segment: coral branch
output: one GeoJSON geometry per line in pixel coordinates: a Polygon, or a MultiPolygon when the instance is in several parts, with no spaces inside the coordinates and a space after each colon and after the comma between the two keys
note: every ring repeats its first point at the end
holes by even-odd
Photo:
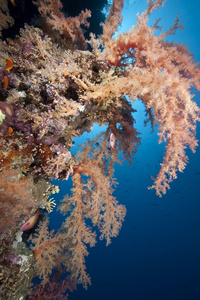
{"type": "Polygon", "coordinates": [[[0,0],[0,37],[2,34],[2,30],[5,29],[10,28],[8,27],[13,26],[14,22],[13,16],[12,18],[9,14],[8,4],[7,0],[0,0]]]}
{"type": "Polygon", "coordinates": [[[44,17],[47,23],[50,27],[52,29],[57,31],[61,34],[63,34],[63,35],[66,40],[71,39],[72,39],[73,43],[76,43],[79,38],[79,43],[82,49],[86,49],[84,44],[85,40],[80,26],[83,25],[88,28],[89,26],[89,22],[88,24],[87,18],[91,17],[91,13],[90,11],[86,9],[84,13],[82,10],[78,17],[71,17],[65,18],[65,14],[61,12],[62,6],[63,8],[62,3],[58,0],[39,0],[34,3],[38,6],[38,9],[42,17],[44,17]]]}
{"type": "Polygon", "coordinates": [[[177,169],[182,172],[185,166],[187,159],[184,151],[188,145],[194,153],[198,141],[195,139],[196,129],[196,122],[200,120],[199,116],[200,110],[196,104],[192,99],[191,88],[193,87],[200,91],[200,67],[195,63],[192,55],[186,47],[173,43],[169,43],[164,41],[167,35],[172,34],[178,29],[183,27],[177,18],[171,28],[164,33],[157,36],[154,35],[155,27],[151,28],[147,26],[148,17],[150,13],[164,3],[164,1],[149,1],[149,5],[147,9],[138,19],[136,27],[125,33],[119,35],[117,39],[110,39],[109,43],[105,43],[105,50],[103,51],[104,59],[116,66],[124,67],[124,77],[113,78],[103,85],[95,86],[92,91],[88,92],[87,98],[98,99],[108,99],[111,97],[129,96],[133,102],[138,98],[142,100],[147,109],[151,109],[154,113],[155,122],[159,124],[159,132],[160,141],[167,141],[168,143],[166,154],[158,178],[153,186],[159,196],[169,188],[169,184],[176,176],[177,169]],[[128,58],[129,64],[125,64],[128,58]]]}
{"type": "Polygon", "coordinates": [[[40,275],[40,278],[42,278],[42,284],[44,285],[47,283],[54,268],[58,266],[60,261],[60,257],[62,252],[62,244],[63,238],[58,234],[54,235],[53,231],[49,233],[48,226],[48,219],[46,219],[40,226],[37,230],[37,233],[33,236],[31,238],[31,243],[35,244],[32,248],[36,262],[35,265],[40,275]]]}

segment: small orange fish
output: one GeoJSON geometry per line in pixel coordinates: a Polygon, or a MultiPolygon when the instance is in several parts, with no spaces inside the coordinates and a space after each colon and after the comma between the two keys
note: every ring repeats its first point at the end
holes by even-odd
{"type": "Polygon", "coordinates": [[[13,128],[12,127],[8,127],[8,134],[11,134],[13,132],[13,128]]]}
{"type": "Polygon", "coordinates": [[[2,81],[4,85],[4,90],[7,91],[8,85],[8,80],[7,76],[4,76],[4,79],[2,81]]]}
{"type": "Polygon", "coordinates": [[[14,42],[12,40],[7,43],[11,46],[15,45],[14,44],[14,42]]]}
{"type": "Polygon", "coordinates": [[[11,59],[10,61],[10,59],[6,57],[6,69],[9,73],[10,71],[13,67],[13,63],[11,59]]]}
{"type": "Polygon", "coordinates": [[[30,229],[33,228],[33,227],[36,223],[40,214],[42,214],[38,211],[40,210],[38,209],[35,214],[27,219],[20,229],[20,231],[25,231],[30,229]]]}

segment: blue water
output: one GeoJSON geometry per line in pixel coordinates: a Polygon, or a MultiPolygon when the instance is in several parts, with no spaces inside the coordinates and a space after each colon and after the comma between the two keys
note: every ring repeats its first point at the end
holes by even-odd
{"type": "MultiPolygon", "coordinates": [[[[90,255],[86,258],[87,270],[93,280],[87,291],[80,286],[70,295],[69,299],[74,300],[80,299],[111,300],[117,299],[154,300],[200,300],[200,170],[200,146],[193,155],[188,149],[189,163],[184,172],[178,174],[178,179],[171,183],[171,189],[160,199],[155,192],[146,188],[152,184],[151,175],[157,176],[164,153],[164,145],[158,145],[158,138],[156,132],[151,133],[150,125],[144,127],[144,109],[142,104],[138,101],[134,107],[138,110],[135,116],[137,129],[141,134],[142,143],[135,156],[132,166],[128,167],[125,161],[122,166],[116,166],[115,175],[119,184],[114,194],[120,203],[125,205],[127,209],[127,214],[121,230],[119,236],[113,239],[111,244],[106,248],[105,241],[97,243],[95,247],[89,249],[90,255]]],[[[186,31],[178,31],[176,35],[169,38],[178,42],[186,44],[193,53],[196,61],[200,61],[200,1],[167,0],[165,7],[160,9],[153,14],[151,19],[162,17],[161,25],[168,30],[178,12],[186,31]]],[[[135,16],[137,12],[142,12],[146,6],[146,0],[129,1],[125,6],[123,14],[124,20],[120,30],[125,31],[135,24],[135,16]]],[[[75,139],[75,146],[71,149],[75,155],[80,143],[85,142],[85,138],[91,137],[104,128],[95,127],[92,132],[75,139]]],[[[53,197],[58,201],[69,191],[72,186],[71,178],[66,182],[60,182],[61,192],[53,197]]],[[[51,224],[56,227],[61,223],[58,214],[51,214],[51,224]]],[[[200,94],[194,99],[200,106],[200,94]]],[[[200,139],[200,125],[197,129],[197,138],[200,139]]]]}

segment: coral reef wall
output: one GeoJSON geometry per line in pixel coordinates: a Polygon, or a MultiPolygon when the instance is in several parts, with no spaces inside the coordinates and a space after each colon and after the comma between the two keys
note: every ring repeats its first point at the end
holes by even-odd
{"type": "Polygon", "coordinates": [[[183,27],[177,17],[169,31],[162,32],[157,19],[152,27],[148,26],[148,20],[152,12],[165,4],[163,0],[148,0],[147,8],[142,14],[137,16],[137,25],[126,32],[113,37],[122,20],[123,0],[114,0],[106,20],[102,27],[102,34],[97,37],[92,32],[86,41],[83,31],[88,30],[91,11],[86,8],[75,17],[66,17],[61,0],[39,0],[34,2],[39,12],[38,17],[31,21],[36,25],[24,24],[15,37],[7,36],[7,29],[14,24],[15,18],[14,8],[21,4],[15,1],[0,0],[1,5],[0,12],[0,99],[0,198],[1,205],[0,250],[0,296],[6,299],[24,299],[27,294],[29,299],[66,299],[66,291],[72,291],[80,282],[86,289],[92,280],[86,270],[85,258],[89,253],[88,248],[95,245],[97,234],[109,244],[112,238],[117,236],[124,220],[126,208],[112,195],[117,182],[114,176],[114,164],[127,159],[130,165],[141,142],[140,135],[134,127],[134,103],[139,97],[145,106],[147,119],[152,124],[152,130],[156,124],[159,128],[159,142],[166,142],[166,149],[161,168],[151,187],[161,197],[170,187],[170,182],[176,178],[178,171],[183,172],[187,162],[186,148],[188,147],[194,152],[198,143],[195,136],[200,110],[193,100],[192,89],[200,90],[200,68],[189,51],[184,45],[166,41],[167,37],[183,27]],[[66,195],[59,207],[60,212],[67,217],[57,232],[49,231],[47,214],[53,210],[56,202],[49,196],[58,192],[58,187],[51,184],[51,179],[66,180],[72,175],[73,187],[71,196],[66,195]],[[70,151],[73,144],[73,138],[80,136],[86,131],[91,131],[94,123],[107,126],[105,131],[86,143],[77,155],[73,156],[70,151]],[[38,285],[31,289],[31,281],[35,276],[41,279],[38,285]],[[22,224],[30,223],[27,231],[23,232],[22,224]]]}

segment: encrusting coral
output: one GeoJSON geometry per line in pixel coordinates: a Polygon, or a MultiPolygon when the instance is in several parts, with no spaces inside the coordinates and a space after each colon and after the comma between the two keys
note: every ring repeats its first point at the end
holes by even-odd
{"type": "Polygon", "coordinates": [[[149,0],[147,10],[137,17],[137,25],[126,32],[113,37],[122,19],[123,0],[114,0],[107,18],[102,26],[103,34],[97,38],[92,33],[89,40],[85,41],[82,26],[88,28],[91,12],[87,9],[76,17],[65,17],[60,0],[39,0],[35,2],[41,15],[39,28],[26,24],[14,39],[6,38],[6,29],[14,24],[14,16],[9,15],[9,3],[5,0],[1,0],[0,25],[2,40],[0,40],[0,92],[0,173],[1,213],[0,262],[1,278],[0,296],[9,299],[24,299],[28,293],[28,299],[66,299],[66,291],[75,289],[77,283],[82,283],[85,288],[92,282],[86,270],[85,258],[88,254],[88,246],[95,246],[97,233],[93,228],[98,228],[101,239],[105,239],[108,246],[112,237],[117,237],[127,210],[112,194],[117,183],[114,177],[114,163],[121,163],[119,156],[131,163],[141,141],[139,134],[134,127],[134,103],[139,97],[145,106],[146,114],[152,125],[158,124],[160,142],[166,141],[166,151],[161,168],[152,186],[159,196],[166,193],[170,182],[177,177],[177,171],[183,171],[187,162],[186,149],[188,145],[194,153],[197,144],[196,135],[196,124],[199,119],[200,110],[192,98],[191,89],[200,90],[200,68],[187,48],[174,42],[169,42],[165,39],[182,26],[177,18],[169,30],[155,35],[155,30],[160,29],[157,20],[152,28],[147,25],[151,12],[164,4],[164,0],[149,0]],[[44,209],[50,213],[55,205],[54,201],[48,199],[52,193],[58,192],[58,188],[50,184],[51,179],[66,180],[72,175],[73,186],[71,196],[66,195],[59,207],[60,212],[67,217],[57,232],[49,231],[47,217],[42,221],[44,209]],[[94,123],[107,126],[106,131],[98,135],[82,146],[82,150],[74,157],[70,151],[74,138],[91,129],[94,123]],[[19,230],[26,218],[34,215],[37,211],[40,215],[35,227],[18,238],[19,230]],[[41,283],[30,290],[30,282],[35,275],[41,279],[41,283]],[[66,274],[62,284],[58,284],[63,272],[66,274]],[[12,274],[20,273],[24,276],[13,278],[12,274]],[[22,284],[26,276],[26,285],[22,284]],[[87,50],[87,43],[92,51],[87,50]]]}

